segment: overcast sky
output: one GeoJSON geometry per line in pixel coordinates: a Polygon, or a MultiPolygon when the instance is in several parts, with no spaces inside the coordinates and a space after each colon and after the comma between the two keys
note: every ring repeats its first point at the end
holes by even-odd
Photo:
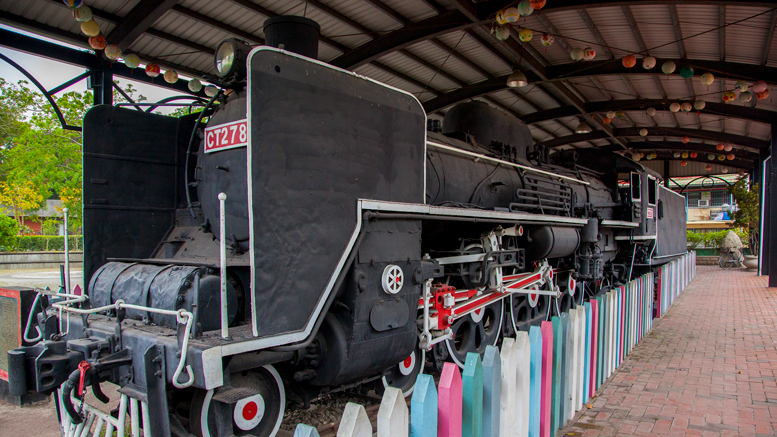
{"type": "MultiPolygon", "coordinates": [[[[84,68],[31,55],[0,46],[0,52],[10,58],[30,73],[47,89],[51,89],[85,72],[84,68]]],[[[179,95],[182,93],[173,90],[166,86],[154,86],[141,82],[131,81],[124,78],[117,78],[122,87],[128,83],[132,83],[134,88],[150,102],[154,102],[170,96],[179,95]]],[[[20,80],[27,80],[25,76],[15,68],[0,59],[0,77],[14,83],[20,80]]],[[[73,91],[86,92],[86,79],[77,83],[66,90],[73,91]]],[[[39,37],[29,33],[0,24],[1,28],[31,36],[39,37]]],[[[142,68],[138,68],[137,73],[145,75],[142,68]]],[[[40,38],[52,42],[57,42],[46,38],[40,38]]],[[[173,110],[175,108],[167,108],[165,112],[173,110]]],[[[30,88],[35,89],[34,85],[30,84],[30,88]]],[[[77,47],[66,45],[73,48],[77,47]]]]}

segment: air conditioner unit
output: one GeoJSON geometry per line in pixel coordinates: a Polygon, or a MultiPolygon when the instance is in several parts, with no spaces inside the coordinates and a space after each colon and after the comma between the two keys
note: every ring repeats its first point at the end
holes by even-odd
{"type": "Polygon", "coordinates": [[[709,207],[709,200],[699,200],[698,203],[698,207],[709,207]]]}

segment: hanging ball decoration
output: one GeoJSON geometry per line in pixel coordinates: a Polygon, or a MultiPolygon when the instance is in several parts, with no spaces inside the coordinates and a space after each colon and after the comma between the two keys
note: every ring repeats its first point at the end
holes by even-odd
{"type": "Polygon", "coordinates": [[[495,17],[495,20],[497,24],[502,25],[508,24],[508,22],[505,17],[506,13],[506,10],[502,10],[498,11],[495,17]]]}
{"type": "Polygon", "coordinates": [[[129,54],[124,57],[124,64],[129,68],[133,69],[138,67],[140,62],[140,58],[135,54],[129,54]]]}
{"type": "Polygon", "coordinates": [[[107,45],[107,41],[103,35],[97,35],[89,38],[88,41],[90,47],[96,50],[104,50],[107,45]]]}
{"type": "Polygon", "coordinates": [[[164,73],[163,77],[166,83],[173,84],[178,81],[178,75],[176,71],[172,70],[168,70],[164,73]]]}
{"type": "Polygon", "coordinates": [[[691,111],[692,107],[691,103],[686,102],[681,104],[681,109],[683,112],[687,112],[691,111]]]}
{"type": "Polygon", "coordinates": [[[81,23],[81,30],[85,35],[90,36],[97,36],[100,32],[100,27],[93,18],[91,20],[81,23]]]}
{"type": "Polygon", "coordinates": [[[642,65],[644,69],[649,70],[650,70],[655,67],[656,63],[656,58],[652,57],[653,56],[649,56],[644,58],[643,59],[642,65]]]}
{"type": "Polygon", "coordinates": [[[735,100],[736,98],[736,94],[732,91],[726,91],[723,96],[723,101],[727,103],[729,103],[735,100]]]}
{"type": "Polygon", "coordinates": [[[734,160],[735,158],[735,156],[732,152],[725,157],[729,160],[734,160]]]}
{"type": "Polygon", "coordinates": [[[531,3],[532,8],[538,10],[543,8],[546,4],[546,0],[530,0],[530,5],[531,3]]]}
{"type": "Polygon", "coordinates": [[[85,22],[90,21],[93,17],[92,11],[86,4],[74,9],[73,13],[74,19],[79,22],[85,22]]]}
{"type": "Polygon", "coordinates": [[[661,68],[663,73],[668,75],[673,73],[674,72],[676,68],[676,64],[672,61],[668,61],[664,62],[661,68]]]}
{"type": "Polygon", "coordinates": [[[580,48],[573,48],[570,53],[570,55],[572,60],[577,62],[583,60],[584,56],[584,50],[580,48]]]}
{"type": "Polygon", "coordinates": [[[218,88],[212,85],[207,85],[209,86],[205,87],[205,91],[206,96],[211,97],[211,98],[217,95],[218,91],[218,88]]]}
{"type": "Polygon", "coordinates": [[[685,144],[687,144],[690,140],[690,138],[686,136],[687,137],[682,137],[681,141],[685,144]]]}
{"type": "Polygon", "coordinates": [[[679,103],[675,102],[671,104],[670,105],[670,111],[674,113],[679,112],[681,108],[681,106],[679,103]]]}
{"type": "Polygon", "coordinates": [[[591,60],[595,58],[596,54],[595,50],[590,47],[588,47],[584,49],[584,60],[591,60]]]}
{"type": "Polygon", "coordinates": [[[606,124],[610,124],[612,121],[612,119],[608,117],[604,117],[602,120],[603,123],[606,124]]]}
{"type": "Polygon", "coordinates": [[[650,155],[651,159],[655,159],[657,158],[657,154],[654,152],[653,151],[650,155]]]}
{"type": "Polygon", "coordinates": [[[687,166],[688,162],[684,160],[680,162],[680,165],[684,167],[685,166],[687,166]]]}
{"type": "Polygon", "coordinates": [[[145,67],[145,71],[148,76],[154,78],[158,76],[160,74],[161,70],[159,66],[155,64],[151,63],[153,64],[149,64],[145,67]]]}
{"type": "Polygon", "coordinates": [[[83,0],[63,0],[65,5],[66,5],[71,8],[78,8],[82,6],[83,4],[83,0]]]}
{"type": "Polygon", "coordinates": [[[505,10],[504,18],[506,21],[506,23],[511,23],[516,22],[520,18],[520,14],[519,10],[515,7],[510,7],[505,10]]]}
{"type": "Polygon", "coordinates": [[[756,93],[756,98],[759,100],[763,100],[769,97],[769,91],[767,90],[764,91],[756,93]]]}
{"type": "Polygon", "coordinates": [[[521,0],[521,1],[517,6],[517,10],[519,11],[520,15],[525,17],[530,15],[533,13],[534,9],[531,4],[531,0],[521,0]]]}
{"type": "Polygon", "coordinates": [[[500,41],[504,41],[508,39],[510,36],[510,30],[508,26],[498,26],[495,31],[495,35],[496,39],[500,41]]]}
{"type": "Polygon", "coordinates": [[[523,42],[529,42],[533,38],[533,34],[532,30],[523,28],[519,32],[519,39],[523,42]]]}
{"type": "Polygon", "coordinates": [[[728,168],[723,168],[722,171],[722,173],[726,174],[729,171],[728,168]]]}
{"type": "Polygon", "coordinates": [[[755,93],[759,93],[767,90],[768,86],[766,82],[761,80],[754,83],[752,88],[755,93]]]}
{"type": "Polygon", "coordinates": [[[708,165],[705,167],[706,171],[711,171],[712,169],[711,165],[708,165]]]}
{"type": "Polygon", "coordinates": [[[714,161],[715,159],[715,155],[713,154],[708,154],[707,159],[710,161],[714,161]]]}
{"type": "Polygon", "coordinates": [[[726,160],[726,155],[718,155],[717,159],[720,161],[722,161],[726,160]]]}
{"type": "Polygon", "coordinates": [[[686,66],[681,69],[680,74],[682,78],[686,79],[690,78],[694,75],[694,71],[692,67],[686,66]]]}
{"type": "Polygon", "coordinates": [[[724,150],[728,152],[731,152],[733,149],[734,148],[730,145],[725,145],[724,150]]]}
{"type": "Polygon", "coordinates": [[[744,103],[746,103],[752,100],[752,93],[748,92],[750,91],[740,92],[739,100],[744,103]]]}
{"type": "Polygon", "coordinates": [[[691,158],[697,158],[698,156],[697,152],[691,152],[690,155],[691,158]]]}
{"type": "Polygon", "coordinates": [[[736,82],[734,86],[734,90],[738,92],[743,92],[747,91],[748,87],[748,85],[746,81],[741,80],[736,82]]]}
{"type": "Polygon", "coordinates": [[[674,158],[679,158],[681,157],[681,153],[679,152],[674,152],[673,155],[674,158]]]}
{"type": "Polygon", "coordinates": [[[637,161],[638,161],[644,156],[640,153],[638,152],[633,152],[632,155],[632,160],[637,161]]]}
{"type": "Polygon", "coordinates": [[[554,36],[548,33],[544,33],[541,38],[542,45],[546,47],[552,45],[555,39],[554,36]]]}
{"type": "Polygon", "coordinates": [[[689,153],[688,152],[684,152],[681,154],[682,158],[687,158],[689,157],[689,153]]]}
{"type": "Polygon", "coordinates": [[[624,67],[629,68],[633,68],[636,64],[636,57],[632,55],[627,55],[622,59],[622,63],[624,67]]]}
{"type": "Polygon", "coordinates": [[[648,160],[652,160],[653,158],[653,154],[651,153],[649,154],[648,154],[644,157],[648,160]]]}
{"type": "Polygon", "coordinates": [[[716,149],[720,151],[725,149],[725,145],[720,143],[716,145],[716,149]]]}
{"type": "Polygon", "coordinates": [[[714,81],[714,76],[712,73],[706,72],[707,73],[703,73],[700,77],[700,83],[707,86],[711,85],[714,81]]]}
{"type": "Polygon", "coordinates": [[[606,114],[607,118],[608,118],[612,119],[616,117],[616,115],[615,111],[608,111],[606,114]]]}
{"type": "Polygon", "coordinates": [[[657,110],[655,108],[651,107],[648,107],[646,111],[649,116],[653,117],[657,114],[657,110]]]}
{"type": "Polygon", "coordinates": [[[200,92],[202,90],[203,86],[201,82],[196,78],[192,78],[188,83],[188,88],[191,92],[196,93],[200,92]]]}
{"type": "Polygon", "coordinates": [[[111,45],[106,46],[104,52],[106,57],[112,61],[116,61],[122,54],[122,50],[119,46],[114,44],[109,44],[111,45]]]}
{"type": "Polygon", "coordinates": [[[699,111],[703,110],[706,106],[706,102],[703,100],[696,100],[693,105],[695,110],[699,111]]]}
{"type": "Polygon", "coordinates": [[[624,118],[625,114],[625,111],[616,111],[616,118],[624,118]]]}
{"type": "Polygon", "coordinates": [[[648,134],[648,130],[644,128],[643,128],[639,130],[639,135],[643,137],[647,136],[648,134]]]}

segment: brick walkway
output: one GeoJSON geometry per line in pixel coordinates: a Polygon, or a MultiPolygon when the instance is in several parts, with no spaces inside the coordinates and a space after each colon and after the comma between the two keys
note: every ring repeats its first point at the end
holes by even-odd
{"type": "Polygon", "coordinates": [[[698,266],[697,276],[666,314],[602,388],[592,406],[577,420],[558,435],[611,436],[691,435],[708,436],[777,436],[777,326],[777,289],[766,288],[767,277],[759,277],[742,269],[724,271],[716,266],[698,266]]]}

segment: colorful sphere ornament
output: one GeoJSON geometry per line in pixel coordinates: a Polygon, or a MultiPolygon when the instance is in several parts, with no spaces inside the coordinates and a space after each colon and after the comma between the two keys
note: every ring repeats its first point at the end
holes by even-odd
{"type": "Polygon", "coordinates": [[[637,161],[639,161],[642,157],[643,156],[641,153],[637,152],[633,152],[632,155],[632,160],[637,161]]]}
{"type": "Polygon", "coordinates": [[[754,92],[759,93],[767,90],[768,86],[766,82],[761,80],[754,83],[752,87],[754,92]]]}
{"type": "Polygon", "coordinates": [[[748,85],[746,81],[741,80],[736,82],[734,86],[734,90],[738,92],[743,92],[747,91],[748,87],[748,85]]]}
{"type": "Polygon", "coordinates": [[[106,46],[104,52],[106,57],[112,61],[116,61],[122,54],[122,51],[119,46],[114,44],[109,44],[111,45],[106,46]]]}
{"type": "Polygon", "coordinates": [[[555,39],[554,36],[548,33],[544,33],[541,38],[542,45],[546,47],[552,45],[555,39]]]}
{"type": "Polygon", "coordinates": [[[657,154],[654,152],[653,152],[649,155],[650,157],[650,159],[655,159],[657,158],[657,154]]]}
{"type": "Polygon", "coordinates": [[[673,155],[674,158],[679,158],[681,157],[681,153],[679,152],[674,152],[673,155]]]}
{"type": "Polygon", "coordinates": [[[100,32],[100,27],[93,18],[91,20],[81,23],[81,30],[85,35],[90,36],[97,36],[100,32]]]}
{"type": "Polygon", "coordinates": [[[519,31],[519,39],[523,42],[525,43],[531,41],[532,37],[533,39],[533,34],[532,30],[524,28],[519,31]]]}
{"type": "Polygon", "coordinates": [[[166,83],[173,84],[178,81],[178,75],[176,71],[172,70],[168,70],[164,73],[163,77],[166,83]]]}
{"type": "Polygon", "coordinates": [[[648,107],[646,111],[649,116],[653,117],[657,114],[657,110],[655,108],[651,107],[648,107]]]}
{"type": "Polygon", "coordinates": [[[211,98],[217,95],[218,91],[218,88],[212,85],[207,85],[209,86],[205,87],[205,91],[206,96],[211,97],[211,98]]]}
{"type": "Polygon", "coordinates": [[[692,107],[691,103],[686,102],[681,104],[681,109],[683,112],[687,112],[691,111],[692,107]]]}
{"type": "Polygon", "coordinates": [[[729,160],[733,160],[735,159],[735,155],[732,153],[730,154],[729,154],[725,157],[729,160]]]}
{"type": "Polygon", "coordinates": [[[534,9],[531,4],[530,0],[521,0],[521,2],[517,5],[517,9],[519,12],[521,16],[528,16],[532,14],[534,10],[534,9]]]}
{"type": "Polygon", "coordinates": [[[608,118],[612,119],[616,117],[616,115],[615,111],[608,111],[606,114],[607,118],[608,118]]]}
{"type": "Polygon", "coordinates": [[[135,54],[129,54],[124,57],[124,64],[129,68],[133,69],[138,67],[140,62],[140,58],[135,54]]]}
{"type": "Polygon", "coordinates": [[[699,111],[703,110],[706,106],[706,102],[703,100],[696,100],[693,105],[695,110],[699,111]]]}
{"type": "Polygon", "coordinates": [[[625,111],[616,111],[616,118],[623,118],[625,115],[625,111]]]}
{"type": "Polygon", "coordinates": [[[504,16],[504,20],[508,23],[512,23],[515,22],[520,18],[520,14],[519,10],[515,7],[510,7],[505,10],[504,16]]]}
{"type": "Polygon", "coordinates": [[[495,30],[494,34],[496,39],[502,41],[504,41],[508,39],[510,35],[510,28],[507,26],[498,26],[495,30]]]}
{"type": "Polygon", "coordinates": [[[725,151],[730,152],[734,149],[733,148],[731,145],[726,145],[724,148],[725,151]]]}
{"type": "Polygon", "coordinates": [[[188,83],[188,88],[191,92],[196,93],[200,92],[203,88],[202,83],[196,78],[192,78],[188,83]]]}
{"type": "Polygon", "coordinates": [[[602,120],[603,123],[606,124],[610,124],[612,121],[612,119],[608,117],[604,117],[602,120]]]}
{"type": "Polygon", "coordinates": [[[498,11],[495,17],[495,22],[500,25],[504,25],[509,23],[508,22],[505,17],[506,13],[506,10],[502,10],[498,11]]]}
{"type": "Polygon", "coordinates": [[[740,93],[739,100],[744,103],[746,103],[752,100],[752,95],[749,91],[745,91],[740,93]]]}
{"type": "Polygon", "coordinates": [[[103,35],[97,35],[89,38],[88,41],[90,47],[96,50],[104,50],[107,45],[107,41],[103,35]]]}
{"type": "Polygon", "coordinates": [[[707,73],[703,73],[700,77],[700,83],[707,86],[711,85],[714,81],[714,76],[712,73],[706,72],[707,73]]]}
{"type": "Polygon", "coordinates": [[[680,111],[681,107],[681,106],[679,103],[675,102],[671,104],[669,108],[671,112],[675,113],[680,111]]]}
{"type": "Polygon", "coordinates": [[[648,160],[652,160],[653,158],[652,153],[645,155],[645,158],[648,160]]]}
{"type": "Polygon", "coordinates": [[[723,168],[722,171],[722,173],[726,174],[729,171],[728,168],[723,168]]]}
{"type": "Polygon", "coordinates": [[[63,0],[65,5],[66,5],[71,8],[78,8],[82,6],[83,4],[83,0],[63,0]]]}
{"type": "Polygon", "coordinates": [[[723,101],[727,103],[729,103],[735,100],[736,98],[736,94],[732,91],[726,91],[723,96],[723,101]]]}
{"type": "Polygon", "coordinates": [[[595,58],[596,54],[595,50],[590,47],[588,47],[584,49],[584,57],[583,55],[584,60],[592,60],[595,58]]]}
{"type": "Polygon", "coordinates": [[[725,149],[725,145],[720,143],[716,145],[716,149],[720,151],[725,149]]]}
{"type": "Polygon", "coordinates": [[[683,157],[681,158],[687,158],[689,157],[689,153],[687,152],[683,152],[681,156],[683,157]]]}
{"type": "Polygon", "coordinates": [[[627,55],[622,59],[622,63],[624,67],[629,68],[633,68],[636,64],[636,57],[632,55],[627,55]]]}
{"type": "Polygon", "coordinates": [[[79,22],[86,22],[92,20],[93,16],[91,9],[86,5],[83,5],[73,10],[74,19],[79,22]]]}
{"type": "Polygon", "coordinates": [[[682,137],[681,141],[685,144],[687,144],[690,140],[690,138],[686,136],[687,137],[682,137]]]}
{"type": "Polygon", "coordinates": [[[160,74],[161,70],[159,66],[155,64],[151,63],[153,64],[149,64],[145,67],[145,71],[148,76],[154,78],[158,76],[160,74]]]}
{"type": "Polygon", "coordinates": [[[650,70],[655,67],[656,63],[656,58],[652,57],[653,56],[648,56],[643,59],[642,65],[644,69],[649,70],[650,70]]]}
{"type": "Polygon", "coordinates": [[[756,94],[756,98],[759,100],[763,100],[769,97],[769,92],[770,91],[766,90],[756,94]]]}
{"type": "Polygon", "coordinates": [[[726,155],[720,155],[716,158],[720,161],[722,161],[726,160],[726,155]]]}
{"type": "Polygon", "coordinates": [[[648,135],[648,130],[644,128],[643,128],[639,130],[639,132],[640,136],[644,137],[648,135]]]}
{"type": "Polygon", "coordinates": [[[691,158],[697,158],[698,156],[697,152],[691,152],[690,155],[691,158]]]}
{"type": "Polygon", "coordinates": [[[680,162],[680,165],[684,167],[685,165],[686,167],[688,163],[686,163],[688,162],[684,160],[680,162]]]}
{"type": "Polygon", "coordinates": [[[676,68],[676,64],[672,61],[668,61],[664,62],[661,68],[663,73],[668,75],[673,73],[674,72],[676,68]]]}
{"type": "Polygon", "coordinates": [[[706,171],[711,171],[712,169],[711,165],[708,165],[705,167],[706,171]]]}
{"type": "Polygon", "coordinates": [[[576,62],[583,60],[584,56],[584,50],[580,48],[573,48],[570,53],[571,59],[576,62]]]}
{"type": "Polygon", "coordinates": [[[546,4],[546,0],[530,0],[530,5],[531,3],[532,8],[538,10],[543,8],[546,4]]]}
{"type": "Polygon", "coordinates": [[[713,154],[708,154],[707,159],[711,161],[714,161],[715,159],[715,155],[713,154]]]}
{"type": "Polygon", "coordinates": [[[681,69],[680,74],[682,78],[686,79],[690,78],[694,75],[694,71],[692,67],[686,66],[681,69]]]}

